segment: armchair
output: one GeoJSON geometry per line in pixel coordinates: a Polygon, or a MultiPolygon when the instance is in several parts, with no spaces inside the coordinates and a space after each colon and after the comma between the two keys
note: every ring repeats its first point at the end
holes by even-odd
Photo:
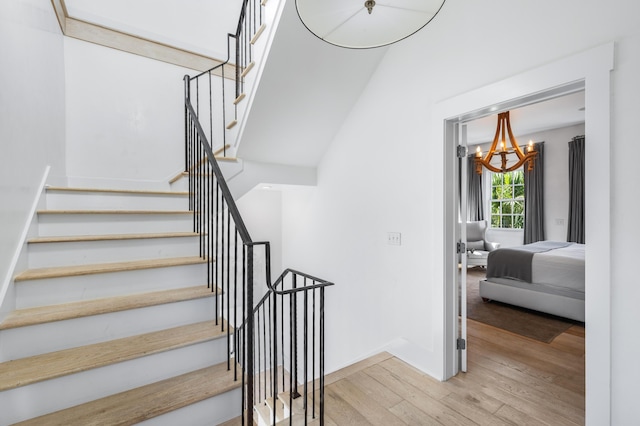
{"type": "Polygon", "coordinates": [[[487,223],[486,219],[481,221],[471,221],[466,223],[466,231],[467,243],[466,247],[467,253],[467,266],[487,266],[487,261],[488,253],[500,247],[500,243],[487,241],[485,237],[487,227],[487,223]]]}

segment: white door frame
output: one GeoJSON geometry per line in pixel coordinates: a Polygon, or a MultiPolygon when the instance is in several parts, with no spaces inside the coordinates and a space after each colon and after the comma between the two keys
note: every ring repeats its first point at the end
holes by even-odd
{"type": "Polygon", "coordinates": [[[594,260],[586,262],[585,278],[586,332],[586,424],[609,424],[611,408],[611,368],[610,245],[610,74],[614,64],[614,43],[609,43],[542,66],[501,81],[435,104],[433,118],[434,140],[443,140],[444,176],[444,229],[443,242],[444,252],[443,309],[444,332],[442,344],[444,380],[458,373],[456,344],[457,332],[457,311],[454,288],[457,264],[455,249],[457,219],[455,177],[455,124],[486,115],[496,110],[505,110],[585,88],[585,134],[587,142],[597,145],[597,149],[587,149],[585,153],[585,211],[586,258],[594,260]]]}
{"type": "MultiPolygon", "coordinates": [[[[466,251],[467,237],[466,232],[468,195],[467,184],[468,180],[467,173],[467,159],[466,155],[462,158],[458,157],[457,162],[459,168],[457,185],[459,189],[458,221],[460,228],[458,232],[459,236],[457,241],[464,243],[465,247],[460,254],[460,270],[458,276],[456,288],[459,288],[459,297],[460,303],[455,306],[459,306],[459,330],[457,335],[462,344],[455,344],[458,350],[459,360],[459,370],[463,372],[467,372],[467,285],[467,262],[468,260],[466,251]]],[[[461,147],[465,153],[467,149],[467,128],[465,123],[457,123],[457,134],[456,149],[461,147]]]]}

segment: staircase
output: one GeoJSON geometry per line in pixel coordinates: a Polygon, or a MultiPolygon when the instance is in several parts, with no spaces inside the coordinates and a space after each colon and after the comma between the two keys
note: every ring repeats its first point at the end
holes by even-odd
{"type": "Polygon", "coordinates": [[[245,79],[255,64],[252,48],[264,31],[263,12],[265,1],[245,0],[236,35],[228,35],[235,42],[235,78],[222,74],[220,92],[212,84],[213,69],[194,77],[185,77],[185,170],[170,183],[172,191],[158,191],[48,187],[35,220],[38,235],[27,243],[28,268],[15,276],[11,293],[16,309],[0,322],[0,425],[129,425],[143,422],[156,425],[277,424],[323,424],[324,400],[324,289],[333,283],[288,268],[271,284],[269,242],[252,242],[217,162],[236,160],[227,156],[227,135],[245,113],[245,79]],[[230,107],[225,101],[226,80],[231,80],[235,96],[230,107]],[[215,139],[222,146],[218,160],[211,147],[215,139]],[[221,109],[203,95],[221,97],[221,109]],[[261,284],[267,293],[260,293],[253,295],[261,284]]]}
{"type": "Polygon", "coordinates": [[[230,331],[221,318],[216,321],[216,303],[222,292],[207,287],[206,260],[199,256],[198,235],[193,232],[192,214],[188,209],[188,194],[183,192],[158,192],[48,188],[46,192],[46,209],[38,212],[38,237],[28,242],[28,269],[15,277],[16,310],[0,324],[0,424],[131,424],[151,419],[153,424],[176,424],[176,419],[190,419],[189,424],[215,424],[239,415],[240,382],[234,379],[233,365],[228,369],[227,335],[230,331]]]}

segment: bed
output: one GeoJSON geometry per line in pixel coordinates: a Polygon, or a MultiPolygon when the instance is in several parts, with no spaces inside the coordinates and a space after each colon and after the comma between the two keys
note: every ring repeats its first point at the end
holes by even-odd
{"type": "Polygon", "coordinates": [[[487,269],[486,280],[480,281],[479,288],[480,295],[483,299],[493,300],[538,311],[583,322],[585,318],[585,277],[584,244],[549,241],[539,242],[516,247],[498,249],[489,253],[487,260],[487,269]]]}

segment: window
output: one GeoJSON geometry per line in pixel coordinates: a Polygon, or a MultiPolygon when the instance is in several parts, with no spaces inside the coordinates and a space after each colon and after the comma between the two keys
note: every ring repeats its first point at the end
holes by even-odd
{"type": "Polygon", "coordinates": [[[516,229],[524,229],[524,205],[525,201],[524,180],[524,173],[521,169],[516,171],[503,173],[491,173],[491,228],[516,229]]]}

